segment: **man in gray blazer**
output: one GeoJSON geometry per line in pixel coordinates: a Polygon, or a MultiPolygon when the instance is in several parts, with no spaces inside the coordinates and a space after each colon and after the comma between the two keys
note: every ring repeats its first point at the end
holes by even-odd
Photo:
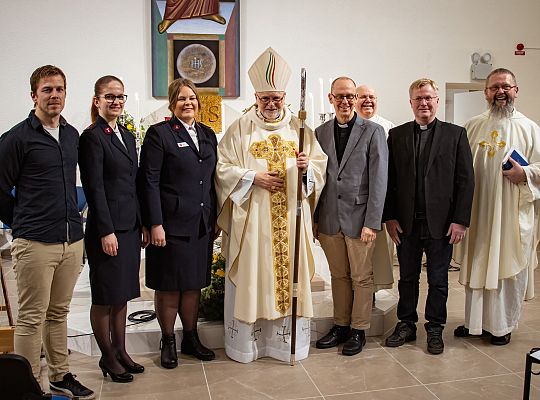
{"type": "Polygon", "coordinates": [[[360,352],[365,344],[365,330],[370,327],[373,287],[373,269],[371,260],[377,233],[380,229],[387,184],[388,151],[383,128],[379,125],[363,119],[356,114],[355,105],[357,101],[356,84],[350,77],[340,77],[333,81],[328,97],[335,110],[336,117],[317,128],[315,133],[323,150],[328,155],[327,180],[315,213],[315,231],[328,260],[331,274],[335,324],[327,335],[316,342],[316,348],[329,348],[345,342],[342,353],[351,356],[360,352]]]}

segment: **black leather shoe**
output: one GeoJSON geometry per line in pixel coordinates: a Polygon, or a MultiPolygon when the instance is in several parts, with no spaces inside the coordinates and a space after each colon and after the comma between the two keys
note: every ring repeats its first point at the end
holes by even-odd
{"type": "Polygon", "coordinates": [[[443,327],[440,325],[435,325],[427,323],[426,322],[425,327],[427,334],[427,349],[429,353],[434,355],[441,354],[444,350],[444,344],[442,336],[443,331],[443,327]]]}
{"type": "Polygon", "coordinates": [[[416,328],[415,324],[400,321],[398,322],[394,331],[386,340],[385,343],[387,347],[398,347],[402,345],[407,342],[416,340],[416,328]]]}
{"type": "Polygon", "coordinates": [[[160,344],[161,356],[161,364],[164,368],[171,369],[178,367],[178,359],[177,355],[176,342],[174,332],[173,335],[162,335],[160,344]]]}
{"type": "Polygon", "coordinates": [[[130,373],[135,374],[143,373],[145,369],[144,366],[141,365],[132,361],[130,362],[126,362],[117,354],[116,358],[119,362],[126,370],[126,371],[130,373]]]}
{"type": "Polygon", "coordinates": [[[494,336],[492,335],[490,340],[491,344],[500,346],[505,345],[509,343],[511,339],[511,333],[508,333],[508,334],[501,336],[494,336]]]}
{"type": "Polygon", "coordinates": [[[183,338],[181,344],[181,352],[184,354],[192,355],[201,360],[206,361],[210,361],[215,359],[215,353],[211,350],[207,348],[200,342],[197,331],[183,331],[183,338]]]}
{"type": "Polygon", "coordinates": [[[329,333],[324,336],[316,342],[316,348],[323,349],[334,347],[344,342],[348,339],[350,332],[350,326],[344,326],[334,325],[329,332],[329,333]]]}
{"type": "Polygon", "coordinates": [[[352,328],[349,339],[345,342],[342,350],[342,354],[348,356],[352,356],[357,354],[361,352],[363,347],[366,343],[365,331],[352,328]]]}
{"type": "Polygon", "coordinates": [[[459,337],[467,337],[474,336],[470,334],[469,329],[464,326],[465,325],[461,325],[454,329],[454,336],[459,337]]]}
{"type": "Polygon", "coordinates": [[[102,359],[97,363],[102,371],[104,378],[108,374],[111,378],[113,382],[120,383],[129,383],[129,382],[133,381],[133,375],[125,371],[121,373],[116,373],[112,372],[102,359]]]}
{"type": "Polygon", "coordinates": [[[454,329],[454,336],[462,338],[465,337],[480,337],[491,336],[489,332],[482,330],[482,334],[480,335],[476,335],[470,334],[469,329],[464,326],[465,325],[461,325],[454,329]]]}

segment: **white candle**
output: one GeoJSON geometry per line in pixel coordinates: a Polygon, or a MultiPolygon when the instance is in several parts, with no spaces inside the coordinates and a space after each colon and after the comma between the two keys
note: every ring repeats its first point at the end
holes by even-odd
{"type": "Polygon", "coordinates": [[[313,129],[315,129],[315,122],[314,103],[314,97],[312,92],[309,92],[308,95],[310,102],[309,107],[310,105],[309,111],[310,123],[310,127],[313,129]]]}
{"type": "MultiPolygon", "coordinates": [[[[332,113],[334,112],[333,105],[328,102],[327,104],[328,108],[328,113],[332,113]]],[[[330,78],[328,79],[329,83],[329,92],[331,92],[332,85],[333,79],[334,78],[330,78]]]]}
{"type": "Polygon", "coordinates": [[[136,114],[134,118],[135,119],[135,123],[136,131],[139,132],[140,130],[140,103],[139,96],[138,92],[135,92],[134,95],[136,103],[136,114]]]}
{"type": "Polygon", "coordinates": [[[323,78],[319,78],[320,94],[320,113],[324,113],[324,91],[323,82],[323,78]]]}

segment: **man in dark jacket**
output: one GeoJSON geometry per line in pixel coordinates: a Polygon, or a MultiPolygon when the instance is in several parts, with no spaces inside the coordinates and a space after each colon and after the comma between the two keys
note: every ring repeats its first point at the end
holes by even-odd
{"type": "Polygon", "coordinates": [[[448,294],[448,267],[451,259],[453,244],[458,243],[463,239],[470,219],[474,185],[474,177],[471,152],[464,128],[435,119],[439,101],[438,89],[434,81],[423,78],[412,83],[409,90],[410,102],[416,120],[391,129],[388,137],[389,159],[389,169],[388,186],[383,217],[388,233],[397,246],[397,253],[400,266],[399,297],[397,314],[399,321],[392,335],[385,340],[388,347],[397,347],[416,339],[417,305],[418,301],[422,254],[426,252],[427,262],[428,293],[425,310],[428,352],[439,355],[444,349],[442,334],[447,315],[446,305],[448,294]]]}

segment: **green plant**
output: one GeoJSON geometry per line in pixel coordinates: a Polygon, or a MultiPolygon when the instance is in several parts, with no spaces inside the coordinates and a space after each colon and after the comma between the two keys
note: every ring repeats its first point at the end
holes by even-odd
{"type": "Polygon", "coordinates": [[[199,311],[199,316],[207,320],[223,321],[224,305],[225,281],[225,259],[219,250],[213,253],[213,258],[211,268],[211,280],[210,285],[201,291],[201,295],[199,311]]]}
{"type": "Polygon", "coordinates": [[[122,113],[118,119],[119,123],[123,125],[136,139],[140,139],[142,141],[144,138],[146,129],[142,124],[143,120],[141,119],[139,126],[139,132],[137,132],[137,127],[133,116],[124,109],[122,113]]]}

